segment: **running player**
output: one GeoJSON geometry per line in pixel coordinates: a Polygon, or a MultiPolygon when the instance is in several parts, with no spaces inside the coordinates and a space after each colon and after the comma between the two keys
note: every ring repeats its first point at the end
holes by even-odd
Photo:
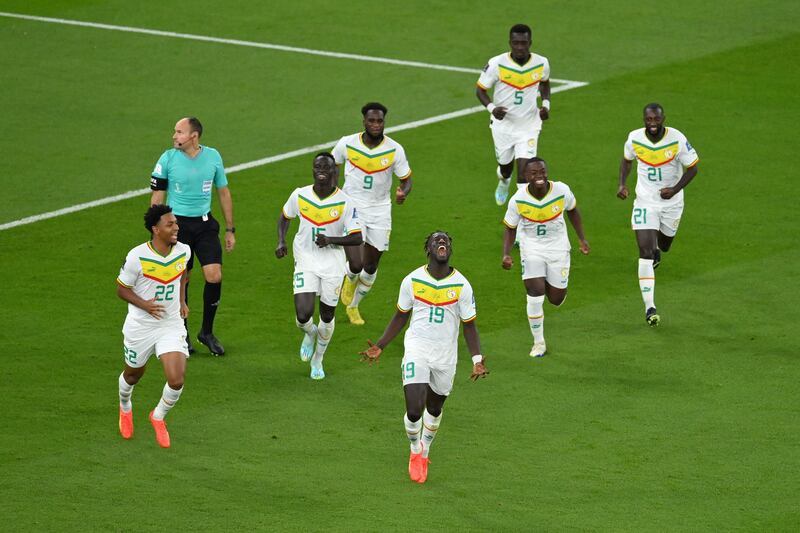
{"type": "Polygon", "coordinates": [[[684,135],[675,128],[666,128],[664,111],[659,103],[651,103],[644,107],[644,127],[631,132],[626,141],[619,171],[619,184],[617,196],[624,201],[629,195],[626,183],[634,158],[638,160],[637,167],[637,180],[631,221],[639,250],[638,273],[640,289],[644,304],[646,322],[651,326],[657,326],[661,320],[654,302],[655,271],[661,260],[661,252],[668,252],[678,229],[684,205],[683,190],[697,174],[698,155],[684,135]]]}
{"type": "Polygon", "coordinates": [[[123,327],[124,369],[118,380],[120,405],[119,416],[119,429],[123,438],[130,439],[134,431],[131,399],[134,387],[144,373],[148,359],[154,354],[161,361],[167,380],[160,400],[149,416],[158,444],[165,448],[170,448],[170,437],[163,418],[180,398],[183,388],[188,351],[186,333],[183,321],[188,315],[189,310],[185,302],[185,293],[187,277],[187,264],[192,254],[188,245],[178,242],[178,222],[170,207],[163,205],[152,205],[144,216],[145,226],[152,235],[151,240],[132,249],[127,255],[117,279],[117,295],[128,303],[128,313],[123,327]]]}
{"type": "Polygon", "coordinates": [[[388,249],[392,223],[390,191],[392,184],[392,174],[398,176],[400,182],[395,192],[395,202],[402,205],[412,188],[411,170],[402,146],[384,134],[385,117],[388,111],[382,104],[372,102],[362,107],[364,131],[344,137],[334,146],[333,153],[337,165],[345,165],[345,183],[343,190],[352,200],[358,211],[359,219],[364,234],[362,247],[347,249],[347,274],[342,287],[342,302],[348,306],[346,311],[351,324],[364,325],[358,306],[373,286],[382,254],[388,249]]]}
{"type": "Polygon", "coordinates": [[[279,259],[287,255],[286,235],[291,219],[300,217],[299,229],[293,240],[294,272],[294,298],[296,313],[296,324],[305,333],[300,350],[300,358],[305,362],[311,361],[311,378],[317,380],[324,379],[325,375],[322,364],[323,357],[331,339],[335,325],[335,309],[339,299],[340,288],[345,269],[345,253],[341,246],[358,246],[362,243],[361,230],[356,219],[357,215],[351,201],[336,185],[337,166],[331,153],[324,152],[316,155],[313,161],[313,184],[294,190],[285,204],[277,222],[278,243],[275,253],[279,259]],[[315,326],[313,320],[315,296],[319,296],[320,324],[315,326]]]}
{"type": "Polygon", "coordinates": [[[533,357],[543,357],[546,352],[544,333],[543,305],[545,297],[555,306],[560,306],[566,298],[570,264],[570,244],[563,215],[565,211],[579,239],[581,253],[587,255],[590,249],[584,235],[581,216],[574,195],[568,186],[562,182],[548,181],[546,162],[536,156],[527,161],[523,174],[529,184],[515,193],[509,202],[503,222],[507,226],[504,234],[502,267],[508,271],[514,264],[510,253],[518,231],[523,281],[527,294],[527,314],[534,342],[529,355],[533,357]]]}
{"type": "Polygon", "coordinates": [[[427,478],[430,449],[441,421],[443,406],[452,388],[456,369],[459,322],[463,323],[463,334],[472,357],[473,366],[471,379],[475,380],[488,374],[481,351],[478,332],[475,324],[476,310],[472,287],[465,277],[449,264],[452,248],[451,238],[446,232],[436,231],[426,238],[424,247],[429,263],[413,271],[402,280],[397,305],[397,311],[380,339],[374,344],[368,341],[368,349],[361,353],[363,361],[376,362],[382,351],[406,325],[410,319],[411,323],[405,334],[404,345],[405,350],[401,365],[406,407],[404,424],[410,444],[409,475],[413,481],[424,483],[427,478]]]}
{"type": "Polygon", "coordinates": [[[499,181],[495,193],[496,205],[503,205],[506,201],[515,158],[517,162],[517,182],[524,185],[523,168],[527,159],[537,155],[538,139],[543,121],[549,119],[550,107],[550,67],[548,59],[531,51],[532,35],[529,25],[517,24],[510,29],[509,36],[510,51],[491,58],[478,79],[476,93],[478,99],[491,115],[490,122],[496,157],[499,165],[496,173],[499,181]],[[488,96],[487,90],[494,88],[492,99],[488,96]],[[541,106],[537,105],[537,99],[541,95],[541,106]]]}

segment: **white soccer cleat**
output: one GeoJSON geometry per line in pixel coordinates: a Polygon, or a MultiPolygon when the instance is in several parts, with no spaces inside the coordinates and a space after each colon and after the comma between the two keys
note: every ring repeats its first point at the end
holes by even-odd
{"type": "Polygon", "coordinates": [[[532,357],[543,357],[546,352],[546,345],[544,341],[540,343],[534,343],[529,355],[532,357]]]}
{"type": "Polygon", "coordinates": [[[311,379],[316,380],[321,380],[325,378],[325,373],[323,369],[321,362],[318,366],[311,365],[311,371],[310,375],[311,379]]]}

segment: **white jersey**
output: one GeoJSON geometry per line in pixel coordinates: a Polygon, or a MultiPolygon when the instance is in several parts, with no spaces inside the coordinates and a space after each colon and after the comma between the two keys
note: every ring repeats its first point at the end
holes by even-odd
{"type": "Polygon", "coordinates": [[[465,277],[457,270],[453,269],[450,275],[443,279],[437,280],[429,274],[426,266],[421,266],[405,277],[401,284],[397,305],[398,309],[403,312],[412,312],[409,326],[405,334],[406,349],[418,341],[429,347],[438,348],[428,352],[437,354],[431,362],[446,365],[456,365],[457,353],[457,343],[460,322],[468,322],[476,319],[476,309],[472,287],[465,277]]]}
{"type": "Polygon", "coordinates": [[[569,241],[564,212],[574,209],[577,204],[576,199],[569,187],[565,183],[556,181],[549,181],[549,189],[547,193],[542,199],[538,199],[530,193],[527,186],[519,188],[509,201],[507,210],[503,221],[506,226],[517,230],[521,253],[552,251],[569,251],[571,246],[569,241]]]}
{"type": "Polygon", "coordinates": [[[357,213],[349,197],[337,187],[331,195],[323,199],[319,198],[313,189],[313,184],[294,190],[283,207],[283,216],[288,219],[300,217],[299,229],[293,240],[293,254],[297,270],[304,270],[332,276],[343,276],[345,272],[345,253],[340,245],[330,245],[320,248],[316,243],[317,234],[322,234],[332,237],[340,237],[361,231],[357,218],[357,213]]]}
{"type": "Polygon", "coordinates": [[[630,161],[637,158],[637,182],[635,190],[637,199],[652,203],[665,204],[675,204],[683,202],[683,189],[667,201],[660,197],[660,189],[676,185],[687,167],[694,166],[699,160],[697,153],[682,133],[675,128],[667,128],[663,137],[656,143],[652,143],[646,135],[644,127],[630,132],[624,146],[624,158],[630,161]]]}
{"type": "Polygon", "coordinates": [[[345,164],[344,174],[345,178],[344,192],[353,199],[357,207],[362,209],[379,206],[391,206],[390,192],[393,174],[404,180],[412,175],[403,147],[388,136],[384,136],[383,141],[374,148],[367,147],[362,140],[363,133],[356,133],[341,138],[332,151],[337,165],[345,164]]]}
{"type": "Polygon", "coordinates": [[[155,300],[164,306],[164,313],[161,319],[156,319],[144,310],[130,303],[128,305],[128,316],[126,321],[133,320],[143,326],[173,326],[177,323],[183,323],[180,314],[180,281],[191,255],[191,248],[187,245],[177,241],[166,256],[161,255],[148,241],[132,249],[128,254],[117,278],[117,282],[124,287],[131,288],[136,295],[145,300],[155,300]]]}
{"type": "Polygon", "coordinates": [[[541,122],[537,100],[539,93],[539,82],[550,80],[550,68],[548,59],[538,54],[532,53],[527,63],[521,66],[513,60],[510,53],[508,52],[491,58],[481,74],[477,83],[482,89],[487,90],[494,87],[492,102],[495,106],[507,108],[507,113],[502,121],[492,118],[492,127],[506,130],[523,129],[541,129],[541,122]]]}

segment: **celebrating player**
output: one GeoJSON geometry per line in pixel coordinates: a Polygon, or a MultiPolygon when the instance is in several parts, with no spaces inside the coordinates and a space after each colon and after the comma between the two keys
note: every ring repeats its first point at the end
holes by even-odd
{"type": "Polygon", "coordinates": [[[402,205],[412,188],[411,170],[402,146],[384,134],[385,117],[388,111],[381,103],[367,103],[362,109],[364,131],[343,137],[332,150],[337,165],[345,164],[345,180],[344,191],[352,200],[358,211],[359,220],[364,234],[362,247],[347,249],[347,273],[342,288],[341,300],[347,307],[347,314],[351,324],[364,325],[358,306],[373,286],[382,254],[388,249],[391,230],[391,208],[390,191],[393,173],[399,177],[400,182],[395,192],[395,202],[402,205]]]}
{"type": "Polygon", "coordinates": [[[620,164],[617,196],[623,200],[629,196],[626,181],[632,167],[633,158],[637,159],[637,180],[631,222],[639,249],[638,275],[640,289],[644,304],[646,322],[651,326],[657,326],[661,320],[654,302],[655,268],[660,264],[661,252],[668,252],[678,229],[684,205],[683,190],[697,174],[698,155],[684,135],[676,129],[664,127],[665,117],[663,109],[659,103],[651,103],[644,107],[644,127],[630,132],[624,146],[624,154],[620,164]]]}
{"type": "Polygon", "coordinates": [[[515,238],[519,240],[523,282],[527,293],[527,314],[534,342],[529,355],[533,357],[543,357],[546,352],[544,333],[543,303],[546,295],[551,304],[559,307],[566,299],[570,264],[570,244],[563,215],[565,211],[580,241],[580,251],[585,255],[589,253],[589,245],[585,238],[581,218],[574,195],[565,183],[548,180],[546,161],[534,156],[526,162],[523,173],[529,185],[518,190],[511,198],[503,222],[507,226],[504,234],[502,267],[508,271],[514,263],[510,254],[515,238]]]}
{"type": "Polygon", "coordinates": [[[345,269],[345,253],[341,246],[358,246],[363,241],[352,202],[336,185],[337,166],[331,153],[324,152],[316,155],[313,161],[313,184],[295,189],[285,204],[277,222],[278,242],[275,254],[279,259],[287,255],[286,234],[291,219],[300,216],[299,229],[293,240],[294,270],[294,298],[296,313],[296,324],[305,333],[300,350],[300,358],[305,362],[311,361],[311,378],[317,380],[325,378],[322,361],[335,327],[335,310],[345,269]],[[320,318],[318,327],[313,322],[315,298],[318,294],[320,318]]]}
{"type": "Polygon", "coordinates": [[[538,138],[544,120],[549,119],[550,105],[550,65],[546,57],[530,52],[532,37],[530,26],[518,24],[510,28],[509,39],[510,51],[491,58],[478,79],[476,91],[477,97],[491,115],[490,124],[498,164],[497,173],[498,183],[495,193],[496,205],[503,205],[506,201],[515,158],[517,162],[517,182],[524,185],[523,168],[527,159],[537,155],[538,138]],[[486,91],[493,87],[494,91],[491,101],[486,91]],[[537,106],[537,98],[541,94],[541,106],[537,106]]]}
{"type": "Polygon", "coordinates": [[[144,373],[148,359],[153,353],[161,361],[167,380],[160,400],[149,416],[158,444],[165,448],[170,448],[170,437],[163,418],[180,398],[183,388],[188,350],[184,321],[189,311],[185,301],[187,264],[192,254],[189,246],[178,242],[178,222],[170,207],[163,205],[152,205],[144,216],[145,226],[152,235],[151,240],[134,248],[128,253],[117,279],[117,295],[128,303],[128,313],[123,327],[124,369],[119,378],[119,429],[123,438],[130,439],[134,432],[131,397],[134,387],[144,373]]]}
{"type": "Polygon", "coordinates": [[[428,258],[428,264],[413,271],[401,283],[396,312],[380,339],[361,354],[364,361],[376,362],[383,350],[411,319],[404,341],[405,353],[401,363],[406,407],[404,423],[410,444],[409,475],[413,481],[424,483],[427,478],[430,449],[440,424],[443,405],[451,390],[456,370],[459,322],[463,323],[463,333],[473,361],[471,379],[475,380],[488,374],[480,348],[479,335],[475,324],[476,312],[474,297],[471,285],[459,271],[449,265],[449,259],[452,251],[450,235],[438,230],[427,237],[424,248],[428,258]]]}

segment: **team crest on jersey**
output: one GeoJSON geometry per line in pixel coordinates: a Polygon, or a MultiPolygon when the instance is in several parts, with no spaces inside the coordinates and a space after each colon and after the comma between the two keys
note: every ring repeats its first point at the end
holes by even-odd
{"type": "Polygon", "coordinates": [[[340,214],[338,209],[335,207],[331,209],[329,213],[331,218],[338,218],[339,214],[340,214]]]}
{"type": "Polygon", "coordinates": [[[452,299],[456,297],[457,293],[453,289],[449,289],[446,294],[449,299],[452,299]]]}

